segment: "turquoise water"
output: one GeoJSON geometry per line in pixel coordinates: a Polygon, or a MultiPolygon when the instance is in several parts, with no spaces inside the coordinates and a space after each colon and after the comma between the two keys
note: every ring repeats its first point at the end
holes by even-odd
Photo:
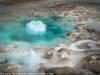
{"type": "Polygon", "coordinates": [[[63,18],[59,16],[53,15],[47,15],[45,16],[34,16],[28,17],[30,16],[15,19],[11,20],[4,19],[0,19],[0,42],[4,42],[17,41],[21,41],[30,43],[38,45],[44,44],[45,45],[55,45],[61,43],[61,42],[70,41],[70,37],[69,39],[66,35],[67,33],[75,31],[75,28],[74,28],[76,24],[77,23],[73,22],[73,19],[69,18],[63,18]],[[42,35],[33,35],[27,34],[26,29],[26,24],[30,22],[31,21],[33,20],[38,21],[42,21],[46,26],[46,33],[42,35]]]}

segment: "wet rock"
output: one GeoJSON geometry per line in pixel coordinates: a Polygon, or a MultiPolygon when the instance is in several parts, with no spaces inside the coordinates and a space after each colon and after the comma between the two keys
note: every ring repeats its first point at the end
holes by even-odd
{"type": "Polygon", "coordinates": [[[73,32],[75,33],[71,32],[66,35],[68,36],[74,39],[74,40],[81,35],[80,34],[79,32],[73,32]]]}
{"type": "Polygon", "coordinates": [[[96,27],[92,29],[95,29],[93,30],[100,32],[100,27],[96,27]]]}
{"type": "Polygon", "coordinates": [[[100,73],[100,54],[94,54],[90,55],[84,58],[83,61],[83,62],[87,69],[88,69],[96,73],[100,73]]]}
{"type": "Polygon", "coordinates": [[[92,36],[88,34],[85,34],[79,37],[82,39],[91,39],[92,37],[92,36]]]}
{"type": "Polygon", "coordinates": [[[80,49],[89,49],[91,48],[87,47],[87,43],[83,43],[83,44],[76,46],[80,49]]]}
{"type": "Polygon", "coordinates": [[[47,52],[45,56],[44,57],[44,58],[49,59],[51,59],[53,57],[54,53],[50,51],[51,52],[47,52]]]}
{"type": "Polygon", "coordinates": [[[92,33],[92,32],[96,34],[100,35],[100,27],[98,25],[94,26],[90,26],[92,25],[88,26],[90,25],[87,26],[83,28],[90,32],[92,33]]]}
{"type": "Polygon", "coordinates": [[[70,52],[66,49],[63,48],[58,51],[53,51],[47,52],[49,53],[44,56],[46,57],[44,58],[51,59],[45,63],[42,63],[41,66],[44,67],[49,68],[58,67],[62,67],[66,66],[70,67],[74,67],[74,66],[70,60],[69,59],[70,52]]]}
{"type": "MultiPolygon", "coordinates": [[[[20,69],[22,69],[20,65],[14,64],[8,64],[0,66],[0,72],[8,73],[13,73],[11,72],[18,73],[22,70],[20,69]]],[[[12,75],[13,75],[14,74],[12,74],[12,75]]]]}
{"type": "Polygon", "coordinates": [[[90,48],[100,48],[100,43],[89,43],[86,45],[90,48]]]}
{"type": "Polygon", "coordinates": [[[66,48],[62,48],[57,52],[60,52],[60,58],[68,58],[68,57],[70,54],[69,50],[66,48]]]}
{"type": "Polygon", "coordinates": [[[78,25],[74,27],[78,30],[83,30],[83,27],[80,25],[78,25]]]}
{"type": "Polygon", "coordinates": [[[83,75],[83,73],[78,70],[79,69],[67,67],[64,67],[60,68],[51,68],[44,71],[48,74],[45,75],[47,75],[51,73],[53,73],[53,75],[83,75]]]}
{"type": "Polygon", "coordinates": [[[82,32],[84,33],[81,33],[79,37],[77,37],[75,41],[83,40],[88,39],[93,40],[97,40],[97,37],[99,37],[91,33],[87,32],[82,32]]]}
{"type": "Polygon", "coordinates": [[[35,15],[35,13],[33,12],[32,12],[27,15],[31,17],[35,15]]]}
{"type": "Polygon", "coordinates": [[[94,33],[96,33],[100,35],[100,27],[96,27],[92,29],[96,32],[94,33]]]}
{"type": "Polygon", "coordinates": [[[70,49],[73,50],[79,51],[77,50],[82,51],[84,51],[88,49],[89,50],[100,49],[96,47],[92,48],[91,46],[91,49],[88,45],[88,43],[98,43],[96,41],[90,40],[82,40],[80,41],[79,41],[70,45],[70,49]]]}

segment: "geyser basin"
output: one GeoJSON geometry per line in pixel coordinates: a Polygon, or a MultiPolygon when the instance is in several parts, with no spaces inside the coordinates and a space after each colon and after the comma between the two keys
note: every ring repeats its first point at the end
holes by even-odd
{"type": "Polygon", "coordinates": [[[19,18],[12,20],[4,19],[0,19],[0,42],[8,42],[15,41],[19,42],[18,41],[31,43],[33,46],[33,44],[37,46],[42,46],[40,45],[44,46],[42,45],[46,46],[48,45],[48,46],[52,45],[53,46],[62,42],[68,41],[71,39],[67,37],[66,34],[75,30],[75,28],[74,28],[76,24],[75,24],[71,18],[64,18],[59,16],[53,15],[47,15],[45,16],[37,16],[25,17],[19,18]]]}

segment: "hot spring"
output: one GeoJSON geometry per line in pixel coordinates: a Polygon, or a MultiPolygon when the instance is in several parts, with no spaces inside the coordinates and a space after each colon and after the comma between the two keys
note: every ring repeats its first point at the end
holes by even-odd
{"type": "Polygon", "coordinates": [[[34,46],[54,46],[58,44],[64,42],[72,40],[66,36],[68,35],[66,35],[67,33],[75,31],[75,28],[74,28],[76,24],[73,20],[74,19],[72,19],[68,17],[66,18],[67,17],[62,17],[54,15],[46,15],[44,16],[32,16],[30,17],[28,16],[20,18],[12,19],[14,20],[10,19],[9,20],[7,19],[0,19],[0,43],[5,42],[10,42],[15,41],[20,42],[18,41],[30,43],[34,46]]]}

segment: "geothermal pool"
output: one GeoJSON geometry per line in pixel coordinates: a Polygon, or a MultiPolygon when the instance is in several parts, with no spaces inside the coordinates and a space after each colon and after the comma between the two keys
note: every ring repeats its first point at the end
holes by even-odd
{"type": "Polygon", "coordinates": [[[54,46],[58,44],[64,42],[72,40],[70,39],[72,38],[68,38],[66,34],[70,32],[76,31],[75,30],[75,28],[74,28],[76,24],[73,20],[74,19],[72,19],[68,17],[62,17],[54,15],[46,15],[44,16],[27,16],[19,18],[13,19],[0,19],[0,43],[5,42],[10,42],[14,41],[21,42],[19,41],[24,42],[31,43],[33,45],[40,46],[38,45],[43,46],[54,46]]]}

